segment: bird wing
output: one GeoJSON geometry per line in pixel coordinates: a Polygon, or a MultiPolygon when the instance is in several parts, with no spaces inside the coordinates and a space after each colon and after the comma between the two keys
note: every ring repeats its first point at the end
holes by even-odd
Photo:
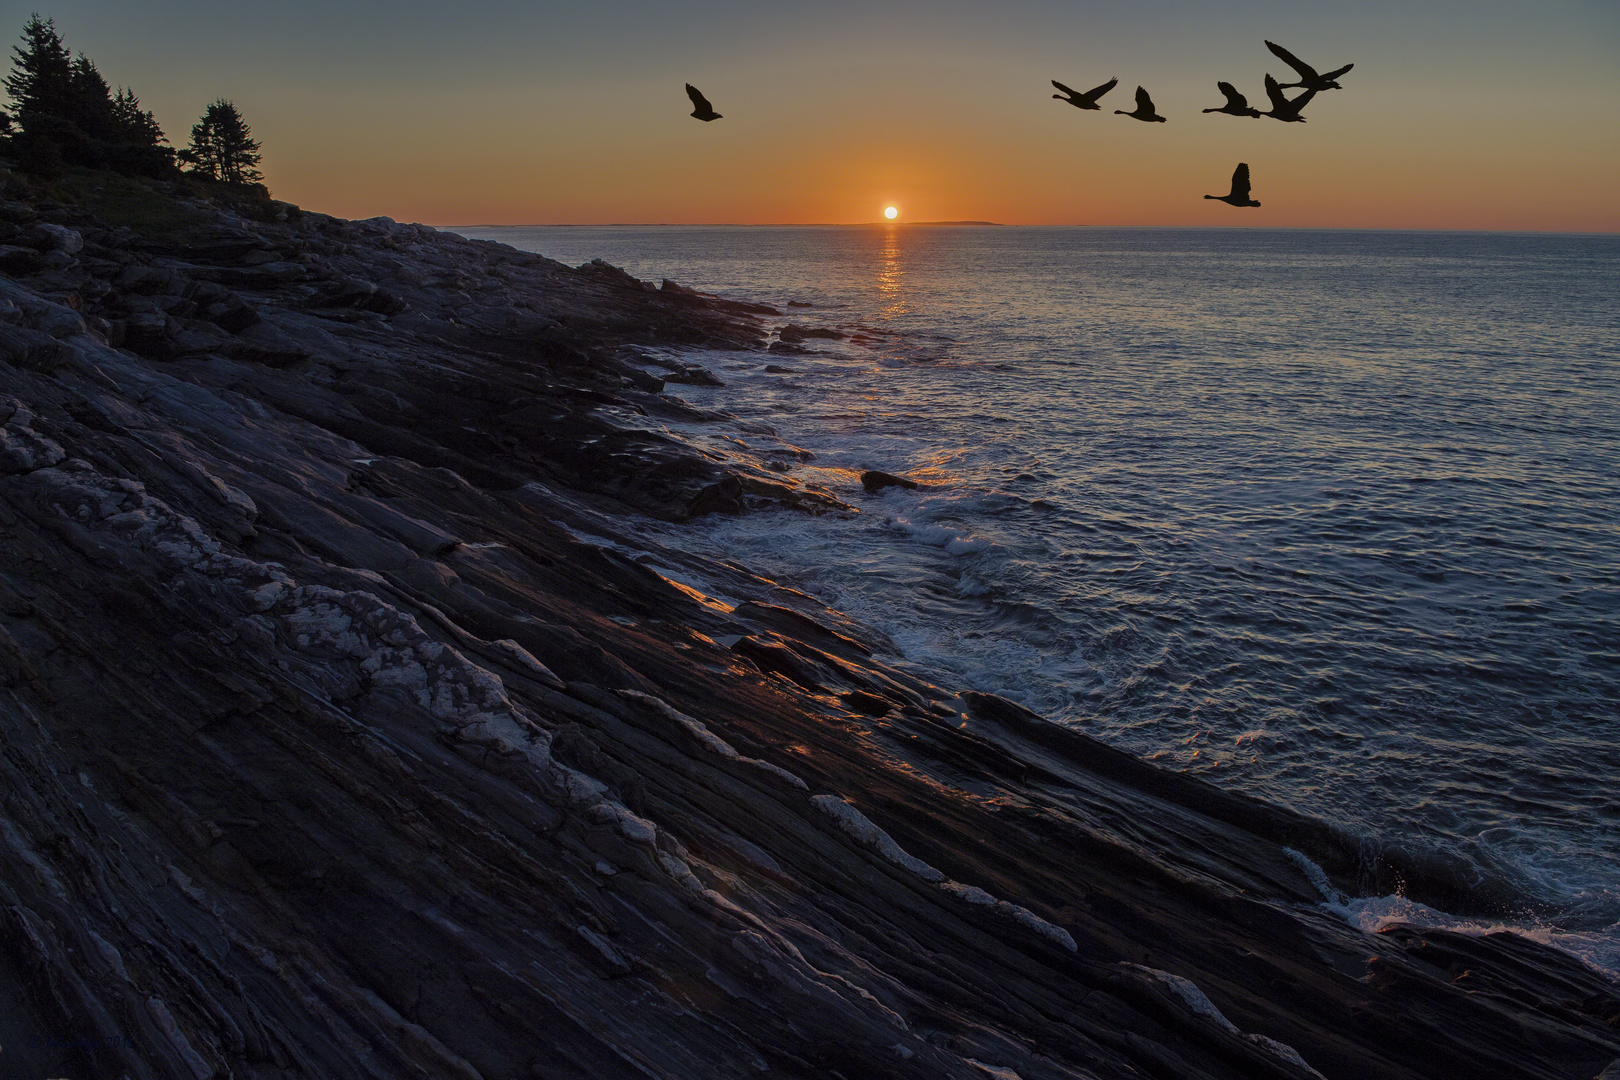
{"type": "Polygon", "coordinates": [[[1268,97],[1272,103],[1273,111],[1286,111],[1290,104],[1284,95],[1280,86],[1271,73],[1266,73],[1265,78],[1265,87],[1268,97]]]}
{"type": "Polygon", "coordinates": [[[1094,103],[1103,95],[1114,87],[1119,81],[1117,77],[1113,77],[1107,82],[1087,92],[1084,96],[1087,101],[1094,103]]]}
{"type": "Polygon", "coordinates": [[[1340,68],[1323,74],[1321,77],[1325,80],[1332,80],[1344,74],[1353,68],[1354,64],[1347,64],[1340,68]]]}
{"type": "Polygon", "coordinates": [[[1288,50],[1266,39],[1265,44],[1274,54],[1295,69],[1303,80],[1312,81],[1318,77],[1315,69],[1301,61],[1288,50]]]}
{"type": "Polygon", "coordinates": [[[1304,92],[1288,102],[1288,107],[1296,116],[1303,108],[1315,95],[1317,91],[1313,89],[1304,92]]]}
{"type": "Polygon", "coordinates": [[[1222,81],[1218,81],[1217,86],[1226,97],[1228,106],[1240,109],[1249,107],[1245,97],[1232,84],[1222,81]]]}
{"type": "Polygon", "coordinates": [[[1069,87],[1054,79],[1051,82],[1053,86],[1063,93],[1072,98],[1079,97],[1078,93],[1069,87]]]}
{"type": "Polygon", "coordinates": [[[1250,172],[1248,163],[1239,163],[1236,168],[1232,177],[1231,197],[1249,201],[1251,187],[1250,172]]]}
{"type": "Polygon", "coordinates": [[[1153,114],[1155,111],[1154,106],[1148,93],[1143,86],[1138,86],[1136,90],[1136,101],[1138,110],[1153,114]]]}
{"type": "Polygon", "coordinates": [[[700,91],[690,84],[686,84],[685,89],[695,108],[696,109],[705,112],[714,112],[711,104],[700,91]]]}

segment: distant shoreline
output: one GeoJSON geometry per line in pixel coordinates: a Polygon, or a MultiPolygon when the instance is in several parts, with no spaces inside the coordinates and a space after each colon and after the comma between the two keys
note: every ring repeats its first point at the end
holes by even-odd
{"type": "Polygon", "coordinates": [[[1104,229],[1160,231],[1300,232],[1347,233],[1386,233],[1620,238],[1618,232],[1582,232],[1555,230],[1426,229],[1418,228],[1323,226],[1233,225],[1159,225],[1039,224],[1012,225],[985,221],[951,221],[897,222],[875,221],[864,223],[745,224],[741,223],[601,223],[458,224],[428,224],[436,230],[454,232],[461,230],[529,228],[613,228],[636,229],[671,228],[729,228],[744,229],[833,228],[858,229],[880,226],[979,227],[1037,229],[1104,229]]]}
{"type": "Polygon", "coordinates": [[[554,223],[502,224],[489,223],[431,226],[440,230],[514,228],[861,228],[877,226],[988,227],[1005,228],[1006,224],[988,221],[959,220],[955,221],[922,221],[918,222],[878,221],[859,223],[771,223],[756,224],[736,223],[554,223]]]}

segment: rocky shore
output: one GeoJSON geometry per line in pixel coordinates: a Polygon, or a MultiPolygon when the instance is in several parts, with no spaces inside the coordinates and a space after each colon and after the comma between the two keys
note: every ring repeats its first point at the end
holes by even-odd
{"type": "MultiPolygon", "coordinates": [[[[1324,888],[1392,892],[1399,874],[1421,893],[1424,867],[1370,856],[1318,823],[1146,765],[997,698],[931,685],[894,667],[893,647],[865,628],[735,564],[694,566],[624,536],[625,513],[682,521],[712,513],[860,511],[794,478],[803,451],[685,404],[668,384],[713,378],[670,352],[684,346],[767,352],[775,310],[404,224],[334,219],[278,203],[209,203],[149,187],[85,204],[0,202],[0,1071],[6,1078],[647,1077],[1269,1078],[1620,1077],[1620,988],[1569,957],[1508,933],[1473,936],[1400,926],[1367,935],[1320,908],[1324,888]],[[662,428],[678,418],[748,435],[748,454],[720,454],[662,428]],[[718,583],[709,596],[675,577],[718,583]]],[[[1434,895],[1458,911],[1491,898],[1434,895]]]]}

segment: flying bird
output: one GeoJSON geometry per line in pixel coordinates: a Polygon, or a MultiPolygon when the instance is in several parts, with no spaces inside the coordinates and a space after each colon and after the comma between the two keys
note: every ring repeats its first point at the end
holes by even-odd
{"type": "Polygon", "coordinates": [[[1251,183],[1248,163],[1239,163],[1233,173],[1230,193],[1226,195],[1204,195],[1205,199],[1221,201],[1240,207],[1259,207],[1261,203],[1250,198],[1251,183]]]}
{"type": "Polygon", "coordinates": [[[1283,94],[1282,88],[1268,72],[1265,77],[1265,88],[1272,104],[1272,110],[1258,114],[1268,116],[1283,122],[1305,122],[1305,118],[1299,112],[1315,96],[1316,90],[1308,90],[1290,100],[1283,94]]]}
{"type": "Polygon", "coordinates": [[[1349,64],[1329,72],[1320,74],[1312,67],[1302,62],[1288,50],[1266,39],[1265,44],[1275,55],[1297,71],[1301,81],[1287,84],[1280,84],[1285,88],[1295,86],[1314,91],[1343,88],[1334,79],[1350,70],[1355,65],[1349,64]]]}
{"type": "Polygon", "coordinates": [[[1204,113],[1218,112],[1237,116],[1252,117],[1256,118],[1262,115],[1259,110],[1249,105],[1244,95],[1238,91],[1228,82],[1221,81],[1216,84],[1226,98],[1226,102],[1222,107],[1202,109],[1204,113]]]}
{"type": "Polygon", "coordinates": [[[1156,113],[1153,103],[1147,91],[1139,85],[1136,90],[1136,110],[1129,112],[1122,110],[1114,110],[1116,114],[1126,115],[1144,122],[1166,122],[1166,118],[1156,113]]]}
{"type": "Polygon", "coordinates": [[[686,84],[685,89],[694,106],[691,116],[706,122],[721,118],[721,114],[714,111],[711,104],[700,91],[690,84],[686,84]]]}
{"type": "Polygon", "coordinates": [[[1084,93],[1080,93],[1055,80],[1051,80],[1053,86],[1063,93],[1051,95],[1053,98],[1063,100],[1077,108],[1100,111],[1100,107],[1096,102],[1119,82],[1116,76],[1104,84],[1084,93]]]}

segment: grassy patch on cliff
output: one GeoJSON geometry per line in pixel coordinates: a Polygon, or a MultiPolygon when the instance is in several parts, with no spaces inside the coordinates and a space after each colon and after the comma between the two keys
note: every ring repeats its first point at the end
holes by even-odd
{"type": "Polygon", "coordinates": [[[68,168],[50,179],[13,171],[6,173],[4,186],[7,196],[37,203],[54,202],[84,209],[103,225],[127,227],[144,236],[179,239],[195,227],[209,223],[213,217],[191,203],[200,199],[247,219],[268,222],[295,217],[302,212],[292,204],[272,200],[265,186],[223,183],[188,174],[176,174],[173,179],[161,181],[103,170],[68,168]]]}
{"type": "Polygon", "coordinates": [[[144,234],[170,234],[183,231],[206,220],[204,215],[178,201],[170,194],[159,189],[156,182],[103,171],[72,170],[56,181],[69,200],[89,210],[99,221],[112,226],[126,226],[144,234]]]}

